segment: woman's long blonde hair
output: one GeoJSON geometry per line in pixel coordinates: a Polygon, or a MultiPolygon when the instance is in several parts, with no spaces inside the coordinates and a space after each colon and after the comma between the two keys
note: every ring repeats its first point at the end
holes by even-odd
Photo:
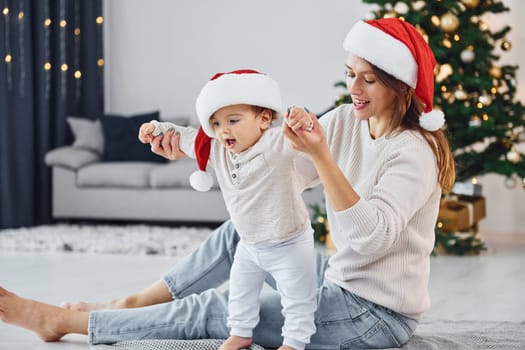
{"type": "Polygon", "coordinates": [[[392,89],[395,94],[394,111],[390,129],[392,132],[400,130],[414,130],[419,132],[424,138],[430,146],[437,160],[438,174],[438,180],[443,192],[450,192],[455,181],[455,164],[448,140],[443,130],[440,129],[432,132],[422,128],[419,122],[420,115],[424,110],[424,104],[414,95],[414,90],[403,82],[375,66],[372,65],[376,77],[386,86],[392,89]]]}

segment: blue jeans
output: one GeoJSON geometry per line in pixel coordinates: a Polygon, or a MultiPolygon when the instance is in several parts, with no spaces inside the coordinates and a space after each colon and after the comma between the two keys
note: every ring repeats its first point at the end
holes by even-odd
{"type": "MultiPolygon", "coordinates": [[[[229,330],[226,324],[228,309],[228,293],[215,289],[228,280],[233,258],[239,238],[231,222],[226,222],[213,233],[201,246],[171,269],[163,278],[175,299],[170,302],[142,308],[96,311],[90,313],[88,331],[90,344],[107,344],[121,341],[145,339],[192,339],[211,338],[224,339],[229,336],[229,330]]],[[[316,331],[306,348],[319,350],[326,349],[376,349],[402,346],[413,333],[418,322],[353,294],[329,281],[324,279],[324,272],[329,258],[317,254],[317,270],[318,284],[317,294],[318,306],[315,315],[316,331]]],[[[267,348],[276,348],[282,345],[281,331],[284,321],[281,311],[280,293],[270,288],[261,295],[260,321],[253,331],[253,341],[258,344],[267,348]]],[[[266,282],[275,289],[275,281],[269,276],[266,282]]]]}

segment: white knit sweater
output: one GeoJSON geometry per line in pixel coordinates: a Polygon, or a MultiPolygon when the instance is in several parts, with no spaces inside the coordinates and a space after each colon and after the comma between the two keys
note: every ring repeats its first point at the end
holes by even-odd
{"type": "MultiPolygon", "coordinates": [[[[361,198],[352,208],[335,212],[327,199],[327,213],[331,237],[338,250],[331,258],[326,274],[327,279],[364,298],[416,319],[429,308],[430,302],[428,287],[430,268],[430,255],[434,242],[434,230],[438,212],[441,190],[437,180],[437,168],[435,156],[427,142],[417,132],[407,131],[373,140],[370,135],[368,121],[361,121],[353,114],[353,105],[343,105],[322,117],[321,121],[333,156],[348,180],[361,198]]],[[[311,184],[317,181],[315,170],[302,163],[302,172],[311,184]]]]}
{"type": "MultiPolygon", "coordinates": [[[[238,233],[243,240],[251,243],[284,240],[305,232],[313,232],[309,218],[309,214],[301,195],[303,188],[295,167],[295,160],[299,153],[291,148],[283,134],[280,126],[265,131],[255,145],[236,155],[221,145],[218,140],[212,138],[210,156],[207,170],[212,171],[209,167],[213,168],[224,198],[231,219],[238,233]]],[[[194,143],[197,131],[191,127],[181,127],[164,121],[161,125],[161,129],[175,128],[181,133],[180,142],[180,149],[190,157],[195,158],[194,143]]]]}

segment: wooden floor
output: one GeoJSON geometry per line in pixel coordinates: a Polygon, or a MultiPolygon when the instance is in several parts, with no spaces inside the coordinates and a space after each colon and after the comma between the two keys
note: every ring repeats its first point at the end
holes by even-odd
{"type": "MultiPolygon", "coordinates": [[[[487,236],[485,239],[489,247],[488,251],[479,256],[458,257],[444,256],[433,257],[430,285],[432,307],[425,315],[425,319],[476,320],[494,320],[525,321],[525,235],[507,236],[487,236]]],[[[11,290],[20,295],[55,304],[68,300],[105,300],[128,294],[157,280],[173,263],[172,258],[153,256],[138,257],[134,256],[63,254],[27,254],[1,253],[0,258],[0,285],[11,290]]],[[[25,349],[52,350],[82,350],[89,349],[85,336],[72,335],[66,336],[60,343],[44,343],[31,333],[19,328],[0,323],[0,349],[20,350],[25,349]]]]}

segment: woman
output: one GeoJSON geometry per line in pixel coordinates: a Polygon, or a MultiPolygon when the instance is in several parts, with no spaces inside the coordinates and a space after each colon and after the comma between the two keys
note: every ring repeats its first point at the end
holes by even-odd
{"type": "MultiPolygon", "coordinates": [[[[318,256],[318,306],[315,316],[316,330],[307,349],[360,349],[398,347],[407,342],[414,331],[421,316],[429,307],[428,283],[430,259],[441,192],[449,190],[454,182],[454,163],[446,138],[440,128],[443,123],[442,114],[432,110],[434,57],[429,47],[414,27],[398,19],[380,19],[356,23],[345,38],[344,47],[349,53],[346,63],[348,89],[354,104],[340,106],[315,122],[311,132],[302,131],[292,123],[283,126],[292,146],[308,156],[297,165],[307,187],[321,182],[325,188],[328,219],[337,252],[329,258],[318,256]]],[[[124,299],[102,304],[74,304],[62,309],[20,298],[4,290],[0,290],[0,315],[4,321],[33,330],[46,340],[56,340],[70,332],[86,333],[93,344],[145,338],[227,338],[228,330],[226,326],[227,294],[213,289],[226,281],[238,240],[231,223],[227,222],[215,231],[201,247],[166,274],[165,278],[143,291],[124,299]],[[108,308],[113,310],[88,311],[97,308],[108,308]]],[[[278,347],[281,343],[280,330],[283,324],[278,292],[262,295],[260,321],[253,334],[253,341],[266,347],[278,347]]],[[[152,151],[171,159],[180,157],[177,136],[168,132],[163,138],[156,138],[152,143],[152,151]]],[[[305,113],[302,108],[293,108],[292,113],[305,113]]]]}

